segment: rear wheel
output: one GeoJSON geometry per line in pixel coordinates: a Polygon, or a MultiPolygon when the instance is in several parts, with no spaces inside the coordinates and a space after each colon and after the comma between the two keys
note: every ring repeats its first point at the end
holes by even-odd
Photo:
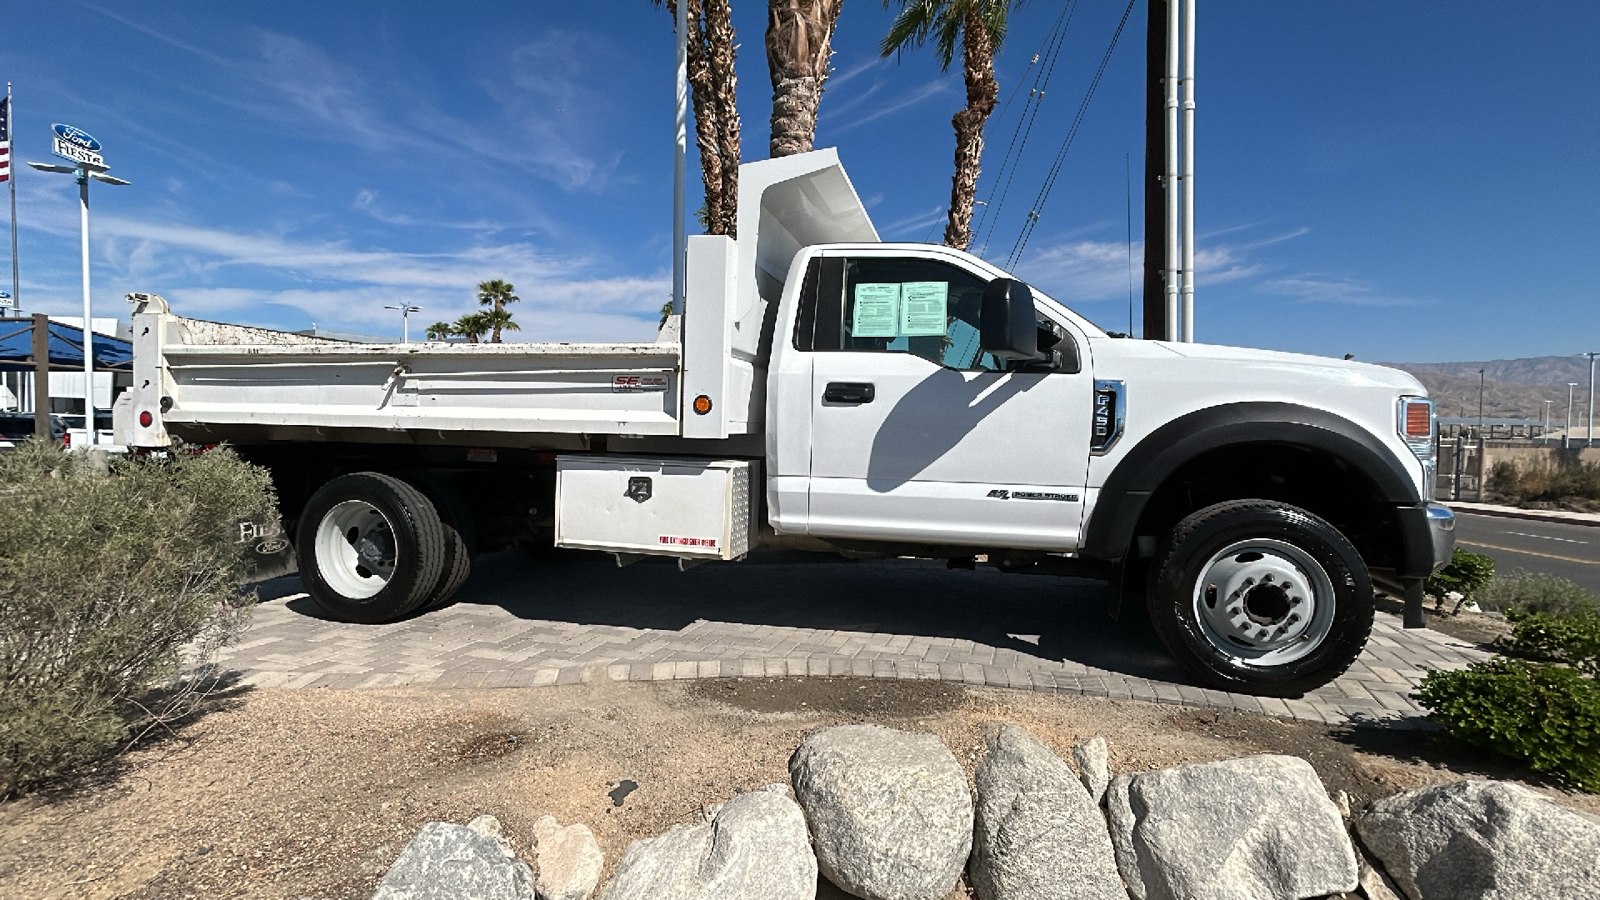
{"type": "Polygon", "coordinates": [[[312,495],[300,518],[296,542],[301,576],[310,597],[328,615],[339,620],[364,623],[386,622],[405,616],[429,600],[441,580],[448,551],[444,529],[434,505],[413,486],[390,476],[374,473],[357,473],[334,478],[312,495]]]}
{"type": "Polygon", "coordinates": [[[427,479],[419,482],[419,486],[434,504],[442,524],[445,542],[445,559],[439,583],[421,608],[432,609],[447,605],[470,577],[472,560],[477,551],[476,527],[471,509],[455,488],[442,480],[427,479]]]}
{"type": "Polygon", "coordinates": [[[1326,521],[1296,506],[1264,500],[1241,500],[1212,505],[1185,518],[1170,534],[1151,571],[1147,601],[1154,628],[1172,653],[1207,685],[1225,690],[1269,696],[1294,697],[1327,683],[1346,671],[1365,646],[1373,624],[1373,591],[1364,562],[1349,541],[1326,521]]]}

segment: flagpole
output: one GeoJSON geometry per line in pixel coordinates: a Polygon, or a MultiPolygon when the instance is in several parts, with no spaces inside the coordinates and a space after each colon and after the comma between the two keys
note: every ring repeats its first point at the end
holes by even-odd
{"type": "MultiPolygon", "coordinates": [[[[16,188],[17,168],[13,163],[10,167],[9,187],[10,191],[12,277],[13,288],[12,293],[14,315],[20,317],[23,313],[20,297],[16,203],[16,188]]],[[[12,98],[12,85],[8,80],[6,101],[7,113],[7,139],[12,146],[10,156],[14,163],[16,155],[15,150],[15,137],[16,125],[14,105],[12,98]]]]}

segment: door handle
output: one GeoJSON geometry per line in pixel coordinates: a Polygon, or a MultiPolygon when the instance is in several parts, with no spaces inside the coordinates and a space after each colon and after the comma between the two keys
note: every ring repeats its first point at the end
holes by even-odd
{"type": "Polygon", "coordinates": [[[875,385],[870,383],[829,382],[821,398],[826,402],[848,404],[861,404],[873,402],[875,394],[875,385]]]}

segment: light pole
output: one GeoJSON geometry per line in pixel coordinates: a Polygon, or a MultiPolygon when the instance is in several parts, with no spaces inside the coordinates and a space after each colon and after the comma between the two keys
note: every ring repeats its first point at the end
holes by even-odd
{"type": "Polygon", "coordinates": [[[1570,435],[1572,423],[1572,414],[1573,392],[1578,383],[1568,381],[1569,393],[1567,412],[1567,423],[1562,442],[1563,449],[1570,448],[1570,435]]]}
{"type": "Polygon", "coordinates": [[[131,182],[105,174],[107,167],[100,163],[79,160],[76,166],[29,162],[30,166],[41,171],[76,175],[76,181],[80,188],[81,262],[83,318],[83,364],[85,381],[84,394],[86,442],[91,445],[97,443],[93,389],[93,344],[90,266],[89,179],[112,185],[126,185],[131,182]]]}
{"type": "Polygon", "coordinates": [[[1478,431],[1481,437],[1483,429],[1484,387],[1485,369],[1480,368],[1479,372],[1480,376],[1480,392],[1478,410],[1478,431]]]}
{"type": "Polygon", "coordinates": [[[423,307],[401,304],[403,305],[387,305],[383,308],[401,311],[403,322],[403,343],[409,343],[409,331],[408,329],[409,313],[413,311],[421,311],[423,307]]]}
{"type": "Polygon", "coordinates": [[[1541,434],[1541,444],[1548,443],[1548,434],[1550,418],[1550,409],[1553,401],[1548,399],[1543,401],[1545,406],[1544,415],[1544,425],[1541,434]]]}
{"type": "Polygon", "coordinates": [[[1591,351],[1586,354],[1589,358],[1589,371],[1588,410],[1586,442],[1586,446],[1593,446],[1593,427],[1595,372],[1595,363],[1597,355],[1600,355],[1600,351],[1591,351]]]}

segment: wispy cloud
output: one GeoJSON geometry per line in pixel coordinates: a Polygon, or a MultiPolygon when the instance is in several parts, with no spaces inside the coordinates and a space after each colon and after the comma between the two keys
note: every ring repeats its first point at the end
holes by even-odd
{"type": "Polygon", "coordinates": [[[845,132],[893,114],[935,96],[954,92],[953,82],[948,79],[935,79],[899,96],[892,101],[838,124],[830,124],[829,130],[835,132],[845,132]]]}
{"type": "MultiPolygon", "coordinates": [[[[1057,243],[1030,254],[1018,268],[1018,273],[1065,302],[1090,302],[1125,298],[1129,289],[1130,269],[1130,249],[1126,241],[1077,240],[1057,243]]],[[[1277,241],[1260,241],[1246,244],[1213,244],[1198,248],[1195,255],[1196,282],[1204,287],[1250,279],[1266,271],[1267,265],[1249,255],[1250,251],[1277,241]]],[[[1143,257],[1143,242],[1133,242],[1131,250],[1132,277],[1137,291],[1143,257]]]]}
{"type": "MultiPolygon", "coordinates": [[[[167,296],[181,315],[267,322],[278,320],[283,307],[299,311],[311,322],[358,331],[388,328],[389,316],[382,306],[401,300],[426,308],[428,316],[450,320],[476,307],[473,286],[492,277],[513,281],[523,301],[516,310],[527,340],[594,340],[647,339],[653,335],[657,312],[671,290],[668,274],[613,274],[606,262],[582,256],[550,253],[525,241],[430,252],[361,248],[342,241],[306,240],[279,233],[247,233],[189,224],[101,213],[95,220],[96,242],[106,264],[97,269],[96,284],[105,289],[152,291],[167,296]],[[273,287],[237,288],[228,283],[268,284],[273,287]]],[[[75,234],[76,224],[63,215],[30,224],[48,233],[75,234]]]]}
{"type": "Polygon", "coordinates": [[[1357,279],[1313,273],[1273,279],[1262,283],[1261,288],[1265,292],[1292,298],[1299,303],[1329,303],[1373,307],[1397,307],[1426,305],[1428,301],[1386,294],[1357,279]]]}

